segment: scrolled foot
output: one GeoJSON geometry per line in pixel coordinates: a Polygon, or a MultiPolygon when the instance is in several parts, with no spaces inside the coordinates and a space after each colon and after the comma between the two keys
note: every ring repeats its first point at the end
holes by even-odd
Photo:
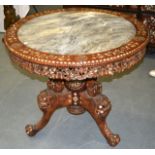
{"type": "Polygon", "coordinates": [[[26,124],[25,130],[27,135],[32,137],[33,136],[38,132],[35,127],[35,125],[28,124],[27,126],[26,124]]]}
{"type": "Polygon", "coordinates": [[[120,138],[118,134],[110,134],[107,139],[108,143],[112,146],[116,146],[120,141],[120,138]]]}

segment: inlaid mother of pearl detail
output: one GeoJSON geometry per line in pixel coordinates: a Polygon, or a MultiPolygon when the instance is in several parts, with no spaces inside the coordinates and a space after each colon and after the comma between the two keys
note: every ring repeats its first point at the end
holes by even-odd
{"type": "Polygon", "coordinates": [[[68,12],[63,12],[53,13],[46,15],[40,16],[30,20],[20,27],[18,31],[18,37],[20,41],[24,44],[29,47],[41,51],[39,52],[44,52],[52,54],[68,55],[81,54],[89,54],[107,51],[121,46],[125,44],[135,37],[136,29],[133,24],[129,21],[122,17],[117,16],[105,13],[93,12],[92,11],[86,12],[80,12],[70,11],[68,12]]]}

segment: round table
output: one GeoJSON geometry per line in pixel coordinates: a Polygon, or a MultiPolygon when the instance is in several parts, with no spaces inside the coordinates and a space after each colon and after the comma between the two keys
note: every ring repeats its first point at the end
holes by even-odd
{"type": "Polygon", "coordinates": [[[114,146],[118,144],[120,140],[119,135],[113,134],[107,125],[106,118],[110,111],[111,107],[111,103],[107,96],[101,94],[102,86],[98,79],[99,77],[112,76],[116,73],[120,73],[129,69],[142,60],[145,53],[146,46],[148,41],[148,34],[143,24],[135,19],[135,17],[116,12],[96,9],[76,8],[65,9],[45,11],[23,18],[11,26],[6,32],[4,36],[4,42],[9,51],[11,60],[29,72],[48,77],[47,85],[47,89],[40,92],[38,96],[38,104],[43,113],[43,115],[40,121],[34,125],[30,124],[26,126],[26,132],[29,136],[33,136],[47,124],[51,116],[56,109],[62,107],[67,107],[68,112],[76,115],[81,114],[87,110],[95,120],[102,133],[110,145],[114,146]]]}

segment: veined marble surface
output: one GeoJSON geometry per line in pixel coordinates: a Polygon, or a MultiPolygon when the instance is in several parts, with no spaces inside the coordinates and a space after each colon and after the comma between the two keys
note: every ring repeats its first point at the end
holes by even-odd
{"type": "Polygon", "coordinates": [[[26,23],[19,29],[18,34],[19,40],[29,47],[38,50],[42,52],[46,52],[54,54],[70,54],[68,55],[77,54],[87,54],[101,52],[116,48],[130,41],[134,37],[136,33],[136,29],[132,23],[121,17],[116,16],[105,13],[89,12],[77,12],[71,11],[73,12],[64,12],[54,13],[38,17],[31,20],[26,23]]]}

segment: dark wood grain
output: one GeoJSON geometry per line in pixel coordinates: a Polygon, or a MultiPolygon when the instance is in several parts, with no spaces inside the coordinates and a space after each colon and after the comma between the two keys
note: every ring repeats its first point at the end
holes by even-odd
{"type": "Polygon", "coordinates": [[[4,16],[5,14],[4,23],[4,27],[6,31],[12,24],[13,24],[20,19],[19,15],[16,15],[16,12],[13,6],[14,5],[4,5],[4,16]]]}

